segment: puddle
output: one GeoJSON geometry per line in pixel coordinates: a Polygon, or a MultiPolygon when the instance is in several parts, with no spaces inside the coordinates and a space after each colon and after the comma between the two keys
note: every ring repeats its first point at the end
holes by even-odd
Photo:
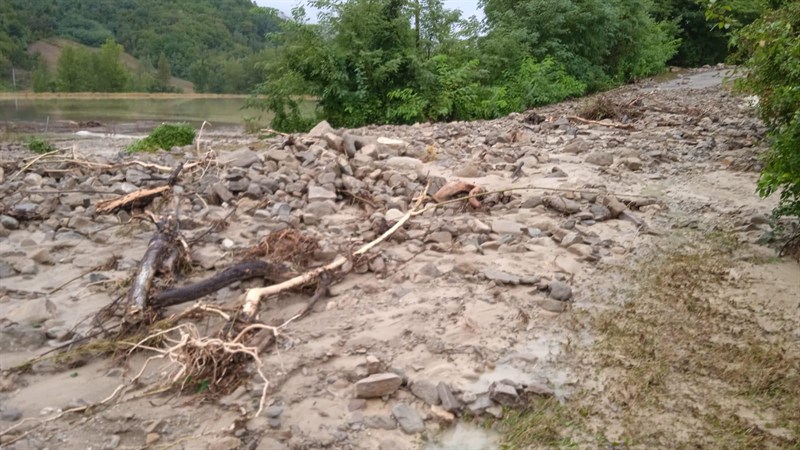
{"type": "Polygon", "coordinates": [[[456,425],[435,438],[435,441],[430,442],[423,447],[423,450],[494,450],[499,448],[500,436],[497,432],[479,427],[471,424],[457,423],[456,425]]]}

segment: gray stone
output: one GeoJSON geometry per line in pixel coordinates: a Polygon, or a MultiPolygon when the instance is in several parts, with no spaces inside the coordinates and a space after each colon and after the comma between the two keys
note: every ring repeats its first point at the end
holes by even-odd
{"type": "Polygon", "coordinates": [[[348,411],[353,412],[351,411],[356,411],[365,409],[367,405],[367,401],[363,399],[351,399],[348,403],[348,411]]]}
{"type": "Polygon", "coordinates": [[[46,336],[42,328],[33,328],[27,325],[13,324],[8,326],[4,326],[0,331],[0,352],[12,351],[17,352],[37,349],[46,343],[46,336]]]}
{"type": "Polygon", "coordinates": [[[397,428],[397,423],[394,418],[390,416],[378,415],[374,415],[365,417],[363,422],[366,427],[376,429],[393,430],[397,428]]]}
{"type": "Polygon", "coordinates": [[[317,186],[308,186],[308,201],[329,200],[335,200],[337,197],[336,193],[328,190],[324,188],[317,186]]]}
{"type": "Polygon", "coordinates": [[[389,209],[385,214],[385,218],[387,222],[392,223],[390,222],[395,222],[401,219],[405,214],[401,211],[397,209],[389,209]]]}
{"type": "Polygon", "coordinates": [[[423,432],[425,428],[422,418],[416,410],[404,403],[398,403],[393,406],[391,410],[394,417],[397,420],[404,432],[408,434],[413,434],[423,432]]]}
{"type": "Polygon", "coordinates": [[[12,266],[5,261],[4,260],[0,260],[0,279],[5,278],[11,277],[17,275],[17,273],[12,266]]]}
{"type": "Polygon", "coordinates": [[[319,218],[336,213],[336,207],[334,203],[329,200],[324,201],[317,201],[311,202],[303,209],[307,212],[319,218]]]}
{"type": "Polygon", "coordinates": [[[273,160],[279,162],[286,161],[292,157],[291,153],[282,149],[272,148],[267,151],[265,155],[268,159],[273,160]]]}
{"type": "Polygon", "coordinates": [[[16,260],[11,263],[13,268],[19,273],[23,275],[32,275],[38,273],[38,268],[36,263],[32,260],[26,259],[25,258],[16,260]]]}
{"type": "Polygon", "coordinates": [[[479,397],[473,402],[467,405],[467,409],[473,416],[477,416],[485,412],[487,408],[494,406],[493,402],[487,395],[479,397]]]}
{"type": "Polygon", "coordinates": [[[225,203],[229,203],[233,200],[234,196],[228,188],[224,184],[220,183],[217,183],[213,185],[212,189],[214,193],[219,198],[221,202],[225,203]]]}
{"type": "Polygon", "coordinates": [[[538,298],[534,300],[534,304],[546,311],[556,313],[561,313],[566,311],[568,303],[563,301],[554,300],[549,298],[538,298]]]}
{"type": "Polygon", "coordinates": [[[594,220],[599,221],[603,221],[607,220],[611,218],[611,211],[606,207],[602,205],[598,204],[592,204],[589,208],[589,213],[591,213],[594,220]]]}
{"type": "Polygon", "coordinates": [[[227,154],[224,159],[227,163],[229,165],[233,167],[243,168],[247,168],[260,161],[259,154],[248,148],[243,148],[227,154]]]}
{"type": "Polygon", "coordinates": [[[568,233],[562,238],[561,243],[562,247],[568,247],[574,244],[580,244],[584,242],[583,237],[577,232],[573,231],[568,233]]]}
{"type": "Polygon", "coordinates": [[[594,152],[586,156],[585,161],[587,163],[605,167],[612,165],[614,161],[613,155],[607,152],[597,151],[599,152],[594,152]]]}
{"type": "Polygon", "coordinates": [[[140,186],[144,180],[148,179],[151,177],[149,174],[137,169],[131,168],[126,171],[125,176],[126,181],[137,186],[140,186]]]}
{"type": "Polygon", "coordinates": [[[15,230],[19,228],[19,222],[15,218],[5,215],[0,215],[0,226],[6,229],[11,230],[15,230]]]}
{"type": "Polygon", "coordinates": [[[247,191],[250,185],[250,180],[247,178],[240,178],[239,180],[229,181],[227,188],[233,193],[243,192],[247,191]]]}
{"type": "Polygon", "coordinates": [[[639,158],[631,157],[622,159],[622,164],[630,170],[633,171],[637,171],[641,170],[643,163],[639,158]]]}
{"type": "Polygon", "coordinates": [[[310,137],[319,138],[323,138],[327,133],[331,133],[336,132],[327,121],[323,120],[311,129],[307,134],[310,137]]]}
{"type": "Polygon", "coordinates": [[[369,376],[355,383],[356,395],[357,398],[375,398],[393,394],[394,392],[398,390],[402,383],[402,378],[396,374],[392,373],[380,373],[369,376]]]}
{"type": "Polygon", "coordinates": [[[448,244],[452,243],[453,237],[451,233],[447,231],[440,231],[429,234],[425,240],[426,243],[431,243],[431,242],[443,244],[448,244]]]}
{"type": "Polygon", "coordinates": [[[590,148],[589,144],[581,138],[575,138],[562,149],[562,152],[567,153],[577,154],[585,152],[589,150],[590,148]]]}
{"type": "Polygon", "coordinates": [[[332,132],[324,134],[324,139],[328,147],[333,150],[340,151],[343,147],[343,139],[338,135],[332,132]]]}
{"type": "Polygon", "coordinates": [[[411,386],[411,390],[412,394],[429,405],[438,405],[440,402],[437,386],[427,380],[417,380],[411,386]]]}
{"type": "Polygon", "coordinates": [[[543,200],[544,205],[559,212],[566,214],[571,214],[576,213],[581,210],[581,205],[575,201],[558,196],[545,196],[543,200]]]}
{"type": "Polygon", "coordinates": [[[627,210],[627,206],[623,203],[618,200],[615,196],[611,195],[606,195],[602,200],[602,204],[610,210],[612,219],[618,217],[623,211],[627,210]]]}
{"type": "Polygon", "coordinates": [[[89,207],[91,200],[88,194],[80,193],[69,193],[66,195],[61,197],[60,200],[61,204],[73,208],[80,206],[85,207],[89,207]]]}
{"type": "Polygon", "coordinates": [[[16,422],[22,418],[22,412],[16,408],[12,406],[8,405],[3,405],[5,406],[0,407],[0,421],[12,422],[16,422]]]}
{"type": "Polygon", "coordinates": [[[509,234],[518,235],[523,233],[523,225],[519,223],[512,221],[504,219],[495,219],[492,223],[492,231],[499,234],[509,234]]]}
{"type": "Polygon", "coordinates": [[[265,409],[264,412],[265,417],[270,418],[276,418],[280,416],[283,412],[285,407],[277,405],[273,405],[265,409]]]}
{"type": "Polygon", "coordinates": [[[572,295],[572,290],[570,286],[563,282],[554,280],[549,283],[548,287],[550,292],[549,291],[550,298],[561,301],[567,301],[571,299],[572,295]]]}
{"type": "Polygon", "coordinates": [[[25,300],[19,305],[8,313],[6,318],[13,322],[30,325],[38,325],[53,317],[56,310],[56,305],[48,299],[44,297],[40,298],[25,300]]]}
{"type": "Polygon", "coordinates": [[[241,440],[233,436],[226,436],[210,440],[207,444],[207,450],[235,450],[241,448],[242,444],[241,440]]]}
{"type": "Polygon", "coordinates": [[[14,206],[14,214],[26,217],[31,217],[36,215],[38,209],[38,205],[34,203],[21,203],[14,206]]]}
{"type": "Polygon", "coordinates": [[[422,170],[423,166],[423,162],[420,160],[415,158],[399,156],[395,156],[387,159],[385,163],[387,167],[397,170],[409,171],[418,172],[422,170]]]}
{"type": "Polygon", "coordinates": [[[493,383],[490,389],[489,395],[492,400],[502,405],[507,406],[515,404],[519,398],[516,390],[514,387],[504,383],[493,383]]]}
{"type": "Polygon", "coordinates": [[[520,283],[520,277],[516,275],[512,274],[496,269],[492,267],[487,267],[482,270],[482,274],[489,280],[504,284],[513,284],[515,285],[520,283]]]}
{"type": "Polygon", "coordinates": [[[459,401],[455,398],[449,386],[445,382],[440,382],[437,386],[437,392],[440,400],[442,408],[450,412],[456,412],[461,409],[461,405],[459,401]]]}

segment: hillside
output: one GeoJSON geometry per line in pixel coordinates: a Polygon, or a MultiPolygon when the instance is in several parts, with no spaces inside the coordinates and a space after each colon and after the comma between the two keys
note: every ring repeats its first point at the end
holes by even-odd
{"type": "MultiPolygon", "coordinates": [[[[81,47],[88,48],[93,51],[97,49],[89,47],[68,39],[60,38],[50,38],[37,41],[28,46],[28,52],[34,55],[38,54],[49,69],[53,70],[57,67],[60,56],[64,48],[69,47],[81,47]]],[[[127,69],[134,73],[143,69],[143,65],[138,59],[126,52],[121,55],[122,62],[127,69]]],[[[193,93],[195,89],[192,82],[176,77],[171,77],[170,86],[184,93],[193,93]]]]}
{"type": "Polygon", "coordinates": [[[60,38],[68,39],[96,49],[111,37],[120,43],[129,54],[141,61],[155,66],[160,57],[164,56],[175,76],[192,81],[201,92],[244,92],[252,88],[260,75],[255,67],[258,53],[266,46],[268,33],[277,31],[281,20],[273,9],[257,6],[248,0],[99,0],[88,2],[77,1],[5,0],[0,5],[0,84],[10,84],[11,68],[31,70],[36,63],[26,52],[29,46],[43,39],[60,38]]]}

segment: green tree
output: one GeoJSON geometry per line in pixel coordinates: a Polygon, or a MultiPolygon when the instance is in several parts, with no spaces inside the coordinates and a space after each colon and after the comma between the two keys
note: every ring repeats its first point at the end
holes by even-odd
{"type": "Polygon", "coordinates": [[[162,92],[166,92],[170,89],[171,73],[171,69],[166,57],[164,53],[161,53],[158,60],[157,67],[157,76],[156,74],[157,89],[162,92]]]}
{"type": "Polygon", "coordinates": [[[765,15],[736,33],[734,41],[747,68],[740,86],[758,95],[760,115],[770,129],[769,139],[772,146],[765,157],[765,164],[758,183],[758,191],[763,197],[778,193],[781,199],[774,215],[800,217],[800,3],[791,1],[765,15]]]}
{"type": "Polygon", "coordinates": [[[88,89],[99,92],[121,92],[125,90],[128,79],[128,72],[122,63],[120,59],[123,52],[123,47],[112,39],[108,39],[98,51],[91,56],[94,73],[92,78],[94,82],[88,89]]]}
{"type": "Polygon", "coordinates": [[[95,84],[94,77],[94,68],[92,62],[92,56],[89,51],[81,47],[76,47],[68,46],[63,49],[60,56],[57,69],[57,80],[56,82],[58,90],[64,92],[80,92],[91,91],[95,84]]]}

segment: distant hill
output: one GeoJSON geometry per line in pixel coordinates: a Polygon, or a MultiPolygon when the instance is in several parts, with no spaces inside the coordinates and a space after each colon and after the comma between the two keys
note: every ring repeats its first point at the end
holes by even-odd
{"type": "Polygon", "coordinates": [[[268,34],[279,31],[282,19],[274,9],[259,6],[248,0],[0,0],[0,85],[7,84],[11,67],[31,70],[34,64],[25,50],[41,41],[61,37],[96,49],[111,37],[122,45],[128,53],[144,64],[154,66],[163,54],[174,76],[193,82],[197,90],[213,92],[241,92],[250,90],[262,78],[255,63],[259,61],[259,54],[268,44],[268,34]]]}
{"type": "MultiPolygon", "coordinates": [[[[39,54],[50,69],[54,70],[57,66],[62,50],[67,47],[87,47],[79,43],[63,38],[50,38],[34,42],[28,46],[28,52],[32,54],[39,54]]],[[[182,79],[173,76],[170,81],[171,86],[185,93],[194,93],[194,86],[192,82],[182,79]]],[[[121,55],[122,62],[132,73],[142,69],[142,63],[136,58],[126,52],[121,55]]],[[[89,47],[91,51],[96,49],[89,47]]]]}

